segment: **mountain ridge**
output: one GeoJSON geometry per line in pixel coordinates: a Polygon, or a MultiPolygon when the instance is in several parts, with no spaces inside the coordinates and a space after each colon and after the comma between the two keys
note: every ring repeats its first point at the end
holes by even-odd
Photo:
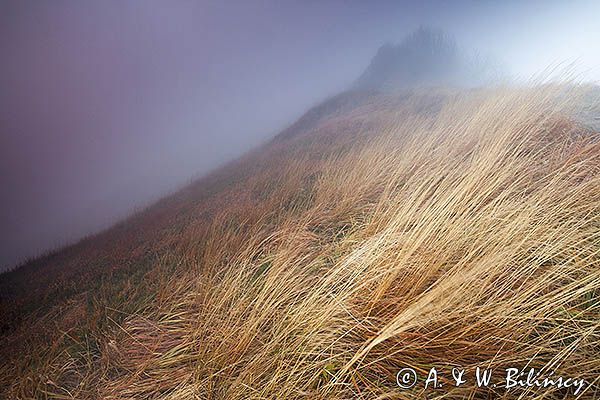
{"type": "MultiPolygon", "coordinates": [[[[569,84],[502,86],[473,88],[445,75],[409,76],[401,56],[425,39],[446,49],[446,38],[421,31],[400,45],[382,49],[355,87],[317,104],[272,139],[106,230],[0,275],[0,397],[15,398],[153,399],[376,398],[420,397],[421,391],[399,392],[395,373],[407,364],[426,372],[433,360],[441,365],[490,365],[495,369],[527,359],[539,370],[570,348],[556,374],[580,376],[592,382],[600,368],[597,346],[600,341],[600,281],[598,232],[600,228],[600,145],[592,123],[597,104],[589,89],[569,84]],[[573,343],[573,331],[585,338],[573,343]]],[[[453,398],[525,395],[526,391],[503,394],[494,388],[454,387],[433,395],[453,398]]]]}
{"type": "MultiPolygon", "coordinates": [[[[385,326],[405,312],[432,313],[420,300],[434,295],[436,305],[470,326],[480,317],[518,313],[519,308],[498,311],[515,300],[501,287],[496,291],[492,285],[502,276],[507,285],[529,285],[527,290],[540,292],[537,281],[521,282],[519,276],[529,268],[527,251],[518,240],[498,246],[515,229],[537,239],[548,230],[549,250],[579,240],[581,259],[571,272],[563,271],[560,263],[538,268],[542,282],[559,272],[572,282],[572,289],[560,293],[575,300],[588,280],[580,281],[575,272],[584,268],[594,280],[593,242],[586,241],[598,220],[585,218],[597,208],[599,147],[578,124],[566,117],[556,99],[570,99],[550,86],[542,88],[460,90],[438,89],[340,95],[312,109],[276,138],[110,229],[49,257],[51,277],[37,277],[38,290],[28,280],[47,267],[11,272],[13,277],[25,273],[17,302],[1,302],[4,327],[0,348],[5,361],[0,368],[0,383],[15,397],[33,397],[42,391],[60,396],[76,393],[78,398],[185,398],[191,396],[226,398],[252,398],[251,385],[280,398],[316,398],[337,387],[328,377],[352,381],[346,372],[364,356],[371,366],[383,353],[367,351],[373,332],[362,324],[377,324],[378,335],[387,335],[385,326]],[[471,298],[482,295],[462,274],[452,275],[462,263],[489,276],[489,295],[495,298],[486,313],[461,314],[442,289],[447,284],[471,298]],[[485,247],[486,263],[472,262],[469,247],[474,241],[485,247]],[[550,190],[564,208],[537,209],[550,190]],[[498,222],[517,212],[539,221],[531,226],[514,217],[507,227],[498,222]],[[574,236],[561,235],[565,218],[581,224],[574,236]],[[497,258],[498,253],[519,267],[513,276],[497,258]],[[538,228],[538,223],[548,224],[544,210],[563,222],[538,228]],[[236,364],[239,368],[216,379],[214,372],[236,364]],[[294,386],[278,381],[284,372],[293,375],[294,386]],[[337,354],[332,362],[323,351],[333,345],[337,354]],[[310,346],[310,362],[304,351],[296,353],[297,346],[310,346]],[[303,368],[287,368],[290,357],[303,368]],[[552,179],[543,178],[553,171],[563,171],[552,179]],[[494,223],[498,233],[484,227],[494,223]],[[363,322],[353,329],[357,317],[363,322]]],[[[382,340],[391,355],[402,340],[411,340],[426,351],[402,353],[419,364],[433,355],[419,337],[399,332],[382,340]]],[[[479,358],[506,346],[506,342],[490,343],[485,339],[497,320],[480,329],[467,356],[479,358]]],[[[345,386],[343,397],[361,392],[394,393],[394,385],[372,386],[363,383],[345,386]]],[[[517,339],[531,328],[512,324],[494,334],[517,339]]],[[[449,348],[465,334],[461,324],[446,326],[449,348]]],[[[399,360],[393,358],[378,364],[388,384],[399,360]]],[[[362,371],[374,380],[379,372],[367,368],[362,371]]],[[[558,333],[542,330],[540,341],[558,333]]],[[[437,323],[444,324],[444,314],[435,314],[437,323]]],[[[584,357],[585,349],[576,350],[573,357],[584,357]]],[[[436,329],[422,332],[424,340],[436,329]]],[[[524,301],[523,307],[541,307],[524,301]]],[[[552,252],[538,257],[555,257],[552,252]]]]}

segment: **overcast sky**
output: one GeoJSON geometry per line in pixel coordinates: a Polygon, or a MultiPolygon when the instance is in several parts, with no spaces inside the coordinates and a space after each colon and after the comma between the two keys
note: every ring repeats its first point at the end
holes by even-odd
{"type": "Polygon", "coordinates": [[[443,29],[455,36],[460,46],[497,59],[511,75],[524,78],[562,61],[577,61],[579,74],[583,79],[600,80],[600,3],[595,1],[477,1],[410,2],[390,1],[120,1],[0,0],[0,271],[24,259],[110,225],[135,209],[147,204],[274,135],[317,102],[348,87],[366,67],[380,44],[400,41],[408,33],[422,25],[443,29]]]}

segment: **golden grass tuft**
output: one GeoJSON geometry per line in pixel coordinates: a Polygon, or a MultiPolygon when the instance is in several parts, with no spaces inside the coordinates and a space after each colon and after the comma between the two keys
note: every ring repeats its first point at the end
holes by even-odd
{"type": "Polygon", "coordinates": [[[477,389],[472,383],[457,387],[443,379],[444,389],[424,391],[422,384],[405,391],[396,386],[395,373],[404,366],[413,367],[423,376],[433,365],[448,373],[453,366],[503,368],[526,365],[559,375],[583,377],[589,384],[579,398],[595,398],[600,366],[600,147],[596,136],[568,118],[579,94],[577,88],[551,85],[532,88],[500,88],[457,93],[415,94],[401,101],[385,95],[349,112],[320,121],[311,131],[285,138],[247,156],[235,166],[247,173],[199,202],[182,191],[177,225],[154,231],[154,240],[168,250],[146,278],[160,281],[151,298],[118,321],[112,318],[102,331],[93,330],[95,349],[69,352],[58,338],[55,350],[40,354],[37,365],[15,376],[6,392],[15,398],[43,397],[124,399],[321,399],[506,398],[563,398],[568,392],[550,389],[477,389]],[[434,96],[440,109],[427,111],[434,96]],[[167,263],[169,274],[156,272],[167,263]]]}

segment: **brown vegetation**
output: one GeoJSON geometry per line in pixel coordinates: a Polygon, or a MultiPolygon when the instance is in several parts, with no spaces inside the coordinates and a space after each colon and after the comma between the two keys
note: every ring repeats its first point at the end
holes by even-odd
{"type": "MultiPolygon", "coordinates": [[[[12,315],[1,343],[4,360],[0,373],[5,398],[191,399],[404,399],[424,397],[422,384],[406,392],[396,386],[395,373],[407,365],[423,374],[431,368],[528,366],[584,379],[591,384],[580,397],[593,399],[600,368],[600,146],[593,135],[568,118],[575,100],[559,103],[557,99],[576,98],[576,88],[548,87],[365,96],[333,114],[328,113],[257,150],[112,229],[3,278],[3,286],[29,287],[3,301],[2,316],[12,315]],[[38,282],[26,285],[24,276],[38,282]]],[[[564,398],[566,391],[477,389],[472,385],[454,387],[447,381],[443,390],[427,392],[429,397],[462,398],[542,398],[564,398]]]]}

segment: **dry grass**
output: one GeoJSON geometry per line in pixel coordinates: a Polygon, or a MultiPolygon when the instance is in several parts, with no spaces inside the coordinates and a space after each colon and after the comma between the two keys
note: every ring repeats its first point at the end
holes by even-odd
{"type": "MultiPolygon", "coordinates": [[[[309,131],[276,141],[233,165],[226,175],[230,183],[200,198],[193,187],[137,219],[151,249],[163,249],[141,281],[153,296],[136,301],[136,306],[106,310],[110,300],[96,294],[99,312],[79,311],[77,306],[60,305],[60,319],[74,321],[75,331],[52,337],[52,346],[33,340],[23,357],[27,362],[6,364],[2,371],[8,398],[193,399],[424,399],[423,385],[403,391],[395,384],[395,372],[408,365],[423,374],[436,365],[449,378],[452,366],[504,368],[525,365],[596,383],[600,371],[600,145],[591,134],[566,118],[577,101],[556,102],[578,94],[574,88],[546,86],[533,89],[498,89],[456,93],[416,94],[400,102],[392,96],[375,98],[351,111],[319,122],[309,131]]],[[[427,391],[428,398],[564,398],[568,391],[547,389],[506,391],[502,388],[476,389],[472,383],[457,387],[445,379],[443,389],[427,391]]],[[[127,259],[138,260],[147,248],[132,244],[127,259]]],[[[132,283],[122,289],[126,303],[142,286],[132,283]]],[[[579,397],[595,398],[595,386],[591,384],[579,397]]]]}

